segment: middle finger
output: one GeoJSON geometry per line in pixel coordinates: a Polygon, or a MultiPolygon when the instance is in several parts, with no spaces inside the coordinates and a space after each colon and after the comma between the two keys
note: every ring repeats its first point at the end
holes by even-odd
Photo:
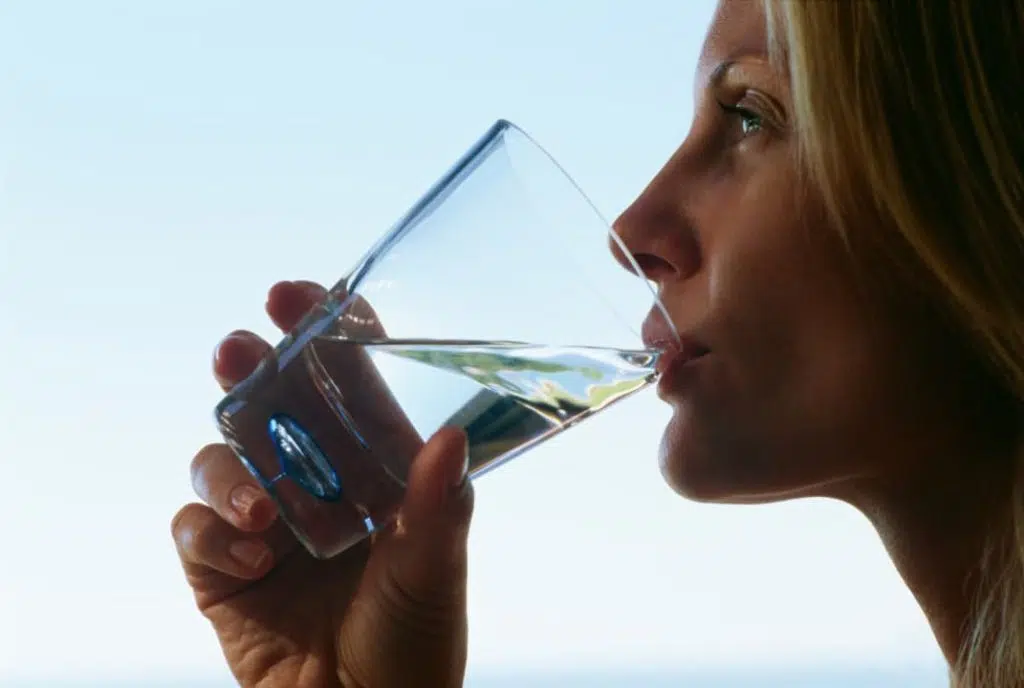
{"type": "Polygon", "coordinates": [[[193,460],[191,470],[193,488],[201,499],[205,502],[222,518],[241,530],[252,532],[260,532],[270,527],[277,517],[277,508],[269,496],[246,469],[226,444],[210,444],[199,451],[193,460]]]}
{"type": "MultiPolygon", "coordinates": [[[[223,391],[229,391],[251,373],[271,349],[271,345],[253,333],[243,330],[236,330],[223,339],[217,347],[214,356],[214,374],[223,391]]],[[[296,282],[279,282],[272,287],[268,294],[266,308],[272,320],[282,331],[287,332],[296,326],[303,316],[325,297],[327,292],[323,287],[311,282],[300,281],[296,282]]]]}

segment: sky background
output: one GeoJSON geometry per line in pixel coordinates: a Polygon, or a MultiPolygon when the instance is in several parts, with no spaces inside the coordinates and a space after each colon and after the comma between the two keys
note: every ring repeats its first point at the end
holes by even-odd
{"type": "MultiPolygon", "coordinates": [[[[151,684],[155,675],[176,685],[231,685],[211,630],[192,606],[169,535],[169,519],[191,496],[187,464],[198,447],[217,438],[210,411],[221,395],[209,374],[210,352],[220,336],[241,326],[277,339],[262,310],[266,288],[276,280],[308,278],[331,283],[496,119],[503,116],[523,126],[564,165],[608,218],[625,206],[681,141],[689,124],[694,63],[713,5],[706,0],[557,0],[392,2],[219,0],[6,0],[0,4],[0,332],[0,423],[4,485],[0,505],[0,685],[29,680],[151,684]]],[[[645,392],[480,480],[472,545],[470,677],[516,673],[767,670],[797,667],[922,667],[916,675],[942,676],[929,628],[863,518],[841,505],[816,500],[766,507],[718,507],[684,502],[662,484],[655,452],[669,409],[645,392]]]]}

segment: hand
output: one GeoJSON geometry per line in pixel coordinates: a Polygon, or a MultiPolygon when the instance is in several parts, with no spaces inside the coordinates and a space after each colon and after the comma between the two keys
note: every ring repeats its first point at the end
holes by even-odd
{"type": "MultiPolygon", "coordinates": [[[[309,555],[277,516],[276,507],[224,443],[206,446],[192,462],[193,486],[203,502],[185,505],[172,520],[172,534],[200,611],[212,622],[232,672],[244,688],[424,688],[462,686],[466,660],[466,546],[473,501],[472,487],[465,478],[466,460],[465,436],[451,428],[439,431],[417,454],[409,473],[407,490],[397,524],[330,560],[318,560],[309,555]]],[[[243,380],[270,346],[253,334],[235,333],[220,345],[214,363],[215,376],[225,390],[243,380]]],[[[267,312],[282,330],[288,331],[326,294],[317,284],[288,282],[275,285],[268,298],[267,312]]]]}

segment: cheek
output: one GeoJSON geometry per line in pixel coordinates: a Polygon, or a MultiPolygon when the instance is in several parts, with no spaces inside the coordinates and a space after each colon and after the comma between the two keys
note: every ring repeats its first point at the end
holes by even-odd
{"type": "Polygon", "coordinates": [[[716,219],[717,232],[706,253],[707,320],[713,354],[701,363],[686,396],[675,400],[675,413],[663,439],[661,459],[664,475],[676,490],[694,499],[746,501],[792,494],[857,470],[843,445],[849,443],[851,423],[856,427],[875,393],[869,388],[877,374],[876,352],[867,335],[866,318],[851,283],[843,276],[845,263],[830,248],[812,240],[815,232],[829,232],[827,227],[812,227],[795,221],[796,209],[777,200],[786,196],[780,188],[751,202],[731,205],[738,210],[716,219]]]}
{"type": "Polygon", "coordinates": [[[733,345],[725,345],[703,360],[686,395],[673,400],[673,416],[663,438],[661,460],[663,473],[676,490],[693,499],[718,501],[789,495],[863,471],[862,436],[879,425],[886,381],[879,379],[875,356],[859,342],[854,330],[819,318],[820,328],[812,327],[811,312],[805,322],[786,329],[782,312],[777,322],[765,317],[761,338],[737,336],[733,345]]]}

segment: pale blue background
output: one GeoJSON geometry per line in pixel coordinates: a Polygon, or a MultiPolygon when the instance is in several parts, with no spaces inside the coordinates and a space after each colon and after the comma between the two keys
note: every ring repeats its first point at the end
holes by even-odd
{"type": "MultiPolygon", "coordinates": [[[[195,449],[216,438],[209,411],[219,395],[207,372],[212,346],[220,335],[237,326],[272,334],[262,312],[264,289],[277,278],[334,280],[496,117],[517,120],[549,148],[610,217],[629,202],[683,137],[690,117],[693,65],[712,6],[707,0],[560,0],[391,2],[212,0],[5,0],[0,6],[0,323],[3,490],[0,507],[0,684],[230,686],[211,631],[193,609],[169,540],[168,519],[190,495],[187,465],[195,449]]],[[[802,668],[819,671],[808,685],[942,685],[943,671],[926,623],[862,518],[834,503],[808,502],[760,508],[699,506],[675,498],[659,479],[654,453],[668,410],[650,393],[608,412],[481,481],[473,542],[471,685],[552,685],[657,686],[656,676],[704,675],[689,686],[793,685],[802,668]],[[864,667],[911,672],[872,679],[845,670],[864,667]]]]}

